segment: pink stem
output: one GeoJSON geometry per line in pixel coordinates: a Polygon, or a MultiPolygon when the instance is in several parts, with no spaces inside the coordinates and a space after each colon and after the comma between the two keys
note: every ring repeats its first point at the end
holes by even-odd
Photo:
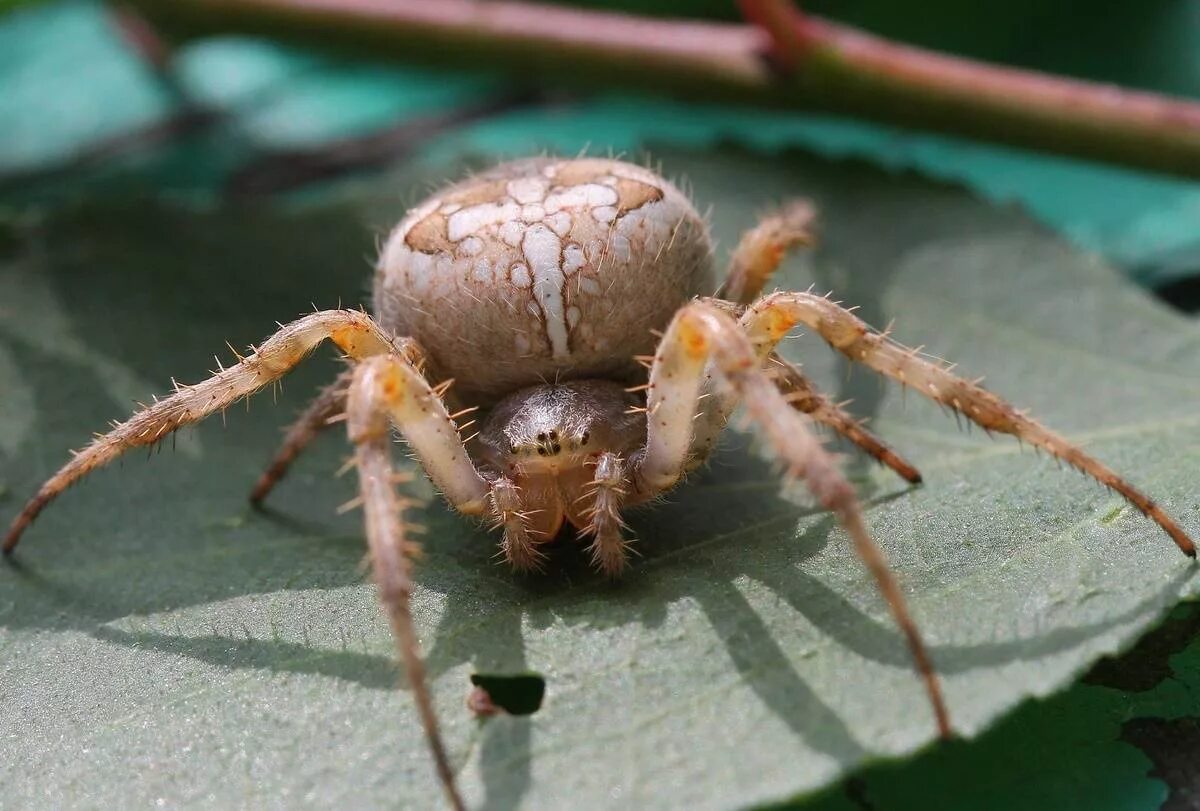
{"type": "Polygon", "coordinates": [[[1200,103],[986,64],[901,45],[801,13],[771,0],[740,0],[744,12],[765,26],[657,19],[508,0],[171,0],[131,0],[168,33],[194,34],[232,31],[301,37],[321,45],[404,60],[478,66],[545,84],[621,86],[714,101],[852,114],[884,122],[954,133],[1200,178],[1200,103]],[[767,54],[790,71],[783,76],[764,62],[767,54]],[[794,36],[785,29],[788,16],[794,36]]]}

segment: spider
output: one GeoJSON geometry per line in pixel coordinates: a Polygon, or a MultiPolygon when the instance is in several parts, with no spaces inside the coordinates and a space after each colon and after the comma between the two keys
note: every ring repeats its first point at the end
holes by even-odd
{"type": "Polygon", "coordinates": [[[144,408],[80,451],[47,481],[13,521],[2,547],[9,554],[40,511],[74,482],[133,447],[149,445],[277,381],[325,339],[336,344],[351,364],[301,415],[251,493],[252,502],[261,503],[313,437],[332,423],[347,422],[373,571],[440,780],[452,807],[463,808],[434,713],[409,607],[416,544],[407,536],[390,445],[395,428],[454,510],[490,521],[502,533],[501,553],[518,571],[542,568],[545,545],[570,523],[587,542],[592,561],[606,576],[619,576],[630,561],[623,513],[664,494],[705,461],[734,409],[741,405],[780,461],[787,479],[801,479],[821,505],[837,515],[906,638],[942,736],[952,733],[938,678],[897,583],[866,528],[856,493],[810,429],[813,422],[827,426],[915,485],[920,473],[815,387],[774,349],[793,328],[804,325],[845,355],[995,432],[1010,434],[1067,462],[1116,491],[1163,528],[1185,554],[1195,557],[1194,543],[1159,506],[1100,462],[971,380],[872,329],[849,310],[813,292],[760,293],[789,248],[813,244],[815,209],[805,201],[788,204],[746,233],[734,250],[724,282],[718,282],[707,226],[686,195],[654,171],[617,160],[537,158],[507,163],[443,189],[407,213],[385,242],[374,276],[373,315],[347,308],[315,312],[287,325],[231,365],[144,408]],[[461,418],[479,410],[483,421],[471,436],[461,418]]]}

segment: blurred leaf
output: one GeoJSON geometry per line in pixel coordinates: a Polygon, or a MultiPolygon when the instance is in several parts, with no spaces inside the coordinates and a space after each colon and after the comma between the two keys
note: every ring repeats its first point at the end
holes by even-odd
{"type": "Polygon", "coordinates": [[[0,21],[0,117],[6,136],[0,140],[0,176],[64,161],[94,142],[152,123],[166,115],[173,106],[169,95],[119,37],[100,4],[73,2],[30,6],[0,21]]]}
{"type": "MultiPolygon", "coordinates": [[[[155,77],[131,54],[96,1],[66,0],[21,11],[0,23],[0,83],[13,90],[0,96],[0,119],[16,122],[0,147],[0,174],[22,175],[56,165],[116,135],[135,133],[178,113],[163,82],[174,82],[196,104],[220,115],[214,124],[183,132],[165,146],[156,139],[96,167],[10,189],[16,201],[147,191],[205,197],[220,193],[234,174],[265,152],[335,144],[339,138],[370,135],[433,111],[469,106],[504,90],[494,76],[431,72],[325,55],[283,44],[232,36],[199,41],[182,47],[168,76],[155,77]]],[[[606,97],[557,122],[539,115],[524,121],[524,137],[551,140],[572,152],[588,144],[599,149],[630,149],[649,140],[678,146],[725,139],[760,148],[805,145],[823,154],[860,156],[885,166],[917,169],[931,176],[966,183],[997,203],[1017,202],[1086,249],[1100,252],[1143,284],[1160,287],[1196,276],[1195,268],[1171,260],[1193,246],[1200,191],[1194,183],[964,141],[818,117],[761,113],[606,97]],[[582,132],[565,138],[560,126],[582,132]]],[[[994,0],[964,5],[942,0],[923,5],[921,14],[884,0],[808,3],[804,7],[900,40],[985,59],[1190,96],[1200,96],[1200,19],[1196,4],[1155,2],[1132,7],[1109,0],[1081,16],[1074,7],[994,0]]],[[[736,17],[731,4],[710,2],[590,0],[579,5],[655,14],[736,17]]]]}
{"type": "Polygon", "coordinates": [[[496,93],[500,83],[477,74],[425,70],[329,57],[252,38],[226,37],[200,41],[182,51],[172,71],[193,102],[231,116],[231,124],[251,145],[259,149],[285,149],[316,146],[337,139],[376,130],[409,117],[462,106],[496,93]]]}
{"type": "MultiPolygon", "coordinates": [[[[10,803],[124,807],[150,804],[408,806],[437,803],[439,794],[409,696],[396,690],[390,636],[358,571],[364,550],[357,515],[334,516],[353,483],[330,478],[346,449],[340,436],[326,438],[276,494],[271,515],[248,512],[243,499],[288,417],[335,366],[315,360],[288,379],[278,410],[265,398],[199,428],[205,456],[132,459],[63,497],[30,533],[14,567],[0,570],[0,739],[9,742],[0,777],[10,803]]],[[[428,529],[414,606],[448,743],[473,807],[737,807],[818,790],[877,757],[908,755],[932,742],[933,721],[901,638],[835,521],[780,493],[773,468],[733,438],[711,466],[660,506],[631,515],[642,558],[620,586],[594,577],[574,544],[562,544],[546,577],[521,580],[493,563],[496,540],[435,502],[418,511],[428,529]],[[547,699],[534,716],[475,721],[464,705],[472,673],[543,675],[547,699]]],[[[763,207],[805,188],[825,214],[823,246],[814,259],[790,264],[781,285],[836,290],[875,325],[897,320],[897,338],[953,360],[1142,484],[1195,532],[1200,521],[1194,489],[1200,332],[1011,210],[996,209],[957,189],[844,162],[655,149],[668,174],[686,176],[726,247],[763,207]]],[[[1196,593],[1195,570],[1155,527],[1097,486],[1001,441],[962,433],[934,407],[886,389],[862,370],[851,377],[821,344],[804,338],[787,351],[922,468],[928,484],[914,490],[856,459],[849,466],[868,505],[868,522],[899,573],[944,679],[956,728],[970,738],[1026,698],[1059,691],[1099,656],[1127,646],[1183,594],[1196,593]]],[[[34,401],[36,435],[4,462],[10,509],[115,410],[94,357],[117,358],[141,380],[199,379],[225,340],[245,344],[302,310],[360,298],[372,238],[415,199],[398,197],[452,171],[438,161],[419,171],[343,188],[337,201],[276,214],[259,207],[206,212],[159,205],[88,206],[15,230],[1,274],[37,271],[92,355],[65,354],[56,336],[29,342],[21,315],[0,307],[0,339],[34,401]]],[[[1,398],[0,424],[15,417],[1,398]]]]}
{"type": "Polygon", "coordinates": [[[0,16],[12,12],[31,6],[45,4],[51,0],[0,0],[0,16]]]}

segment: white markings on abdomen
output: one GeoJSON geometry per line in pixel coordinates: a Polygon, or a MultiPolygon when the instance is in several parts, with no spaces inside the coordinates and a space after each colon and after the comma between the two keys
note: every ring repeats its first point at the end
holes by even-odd
{"type": "Polygon", "coordinates": [[[521,208],[514,203],[483,203],[459,210],[449,216],[447,228],[447,237],[450,242],[457,243],[488,226],[508,222],[518,218],[521,208]]]}
{"type": "Polygon", "coordinates": [[[562,293],[565,279],[561,265],[562,245],[558,235],[541,223],[528,226],[522,242],[522,250],[533,277],[533,293],[541,309],[553,356],[557,358],[569,357],[568,329],[562,293]]]}

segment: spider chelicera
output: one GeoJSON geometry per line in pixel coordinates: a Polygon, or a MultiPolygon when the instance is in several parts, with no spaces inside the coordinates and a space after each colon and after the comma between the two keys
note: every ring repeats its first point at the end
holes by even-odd
{"type": "Polygon", "coordinates": [[[38,491],[12,523],[2,548],[9,554],[37,514],[69,485],[133,447],[149,445],[278,380],[325,339],[334,342],[351,364],[301,415],[250,497],[260,502],[319,431],[344,419],[353,445],[373,570],[442,783],[453,806],[462,807],[432,707],[409,608],[413,543],[406,535],[390,450],[392,429],[398,430],[450,505],[463,514],[489,519],[502,534],[501,552],[516,569],[540,568],[544,545],[568,522],[586,539],[596,568],[617,577],[629,562],[622,511],[660,496],[704,462],[735,407],[742,406],[790,477],[802,479],[822,505],[836,514],[877,583],[905,637],[926,687],[939,731],[948,736],[951,726],[936,674],[893,576],[866,529],[855,492],[809,428],[812,421],[827,425],[914,484],[920,473],[812,386],[799,369],[774,353],[777,343],[797,325],[807,326],[840,352],[993,431],[1013,435],[1075,466],[1117,492],[1163,528],[1186,555],[1195,556],[1193,542],[1161,508],[1102,463],[942,363],[897,344],[830,299],[806,291],[759,295],[788,248],[810,243],[814,209],[801,201],[784,207],[741,237],[723,284],[717,281],[708,229],[685,194],[651,170],[615,160],[541,158],[505,164],[442,190],[409,212],[387,239],[374,279],[374,315],[343,309],[316,312],[287,325],[232,365],[145,408],[79,452],[38,491]],[[480,409],[479,432],[466,436],[461,418],[480,409]]]}

